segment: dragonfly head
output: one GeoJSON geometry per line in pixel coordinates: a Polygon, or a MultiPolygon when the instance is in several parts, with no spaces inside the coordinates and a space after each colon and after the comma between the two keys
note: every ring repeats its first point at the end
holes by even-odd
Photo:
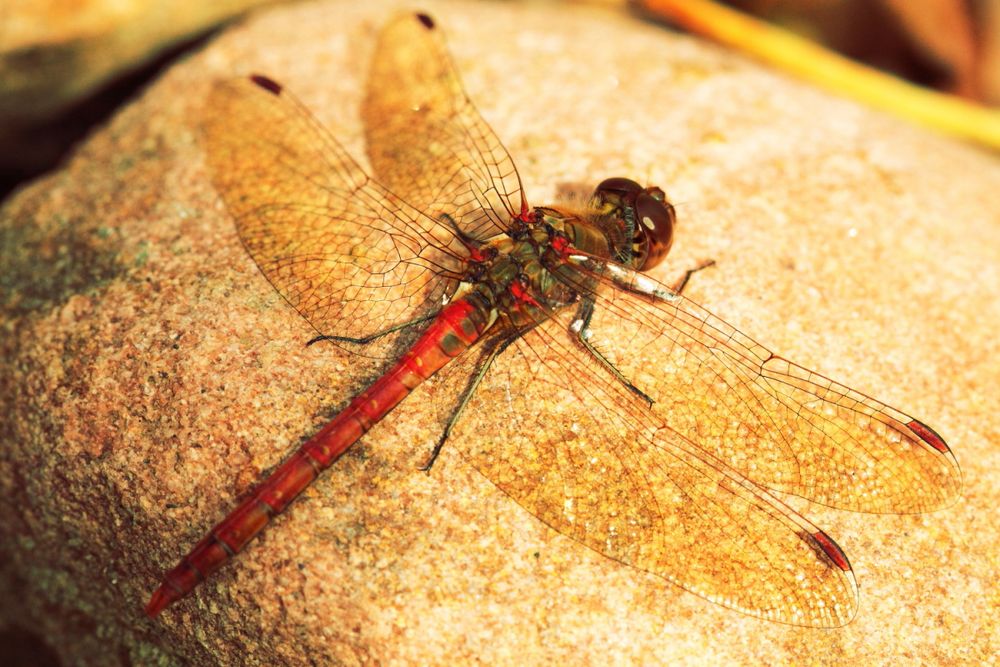
{"type": "Polygon", "coordinates": [[[624,254],[636,269],[645,271],[659,264],[667,254],[672,244],[674,223],[676,219],[674,207],[666,200],[664,191],[654,186],[645,188],[630,179],[616,177],[604,180],[595,188],[594,199],[597,207],[619,221],[624,228],[626,243],[630,243],[630,252],[624,254]]]}

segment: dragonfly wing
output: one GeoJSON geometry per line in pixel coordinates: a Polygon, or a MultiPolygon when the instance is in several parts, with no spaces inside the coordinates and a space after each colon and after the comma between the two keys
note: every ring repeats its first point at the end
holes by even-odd
{"type": "Polygon", "coordinates": [[[218,82],[208,96],[203,117],[204,144],[213,182],[234,218],[241,240],[259,268],[280,294],[322,334],[360,337],[436,310],[451,282],[444,277],[460,267],[464,249],[453,229],[441,222],[427,217],[374,182],[298,101],[274,81],[256,76],[218,82]]]}
{"type": "Polygon", "coordinates": [[[911,513],[939,509],[953,503],[961,489],[961,475],[956,460],[944,441],[926,425],[894,408],[778,356],[700,306],[647,277],[620,266],[585,259],[580,261],[580,274],[565,273],[581,292],[600,285],[592,294],[597,303],[591,323],[591,342],[634,384],[654,400],[654,410],[664,423],[734,470],[768,489],[790,493],[831,507],[877,513],[911,513]],[[572,280],[572,275],[584,276],[586,280],[572,280]]]}
{"type": "Polygon", "coordinates": [[[797,625],[829,627],[842,625],[852,619],[857,607],[857,586],[845,555],[821,530],[673,430],[580,348],[570,329],[572,313],[563,312],[524,335],[498,358],[473,397],[454,441],[466,459],[513,500],[557,531],[610,558],[664,578],[711,601],[759,617],[797,625]]]}
{"type": "Polygon", "coordinates": [[[507,230],[510,218],[526,210],[519,177],[509,154],[467,96],[445,46],[440,30],[426,14],[401,14],[381,31],[375,51],[362,110],[370,162],[377,177],[387,188],[432,217],[450,217],[460,229],[474,237],[487,238],[507,230]]]}

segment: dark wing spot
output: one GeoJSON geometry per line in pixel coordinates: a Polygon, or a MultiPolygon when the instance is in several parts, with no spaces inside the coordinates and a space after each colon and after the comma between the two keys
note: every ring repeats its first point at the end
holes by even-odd
{"type": "Polygon", "coordinates": [[[277,95],[281,94],[282,86],[268,77],[257,74],[250,75],[250,80],[257,85],[271,93],[277,95]]]}
{"type": "Polygon", "coordinates": [[[844,571],[850,571],[851,567],[846,555],[836,542],[822,531],[818,531],[808,536],[807,542],[814,546],[818,546],[823,554],[835,565],[840,569],[844,571]]]}
{"type": "Polygon", "coordinates": [[[424,13],[417,13],[416,17],[424,26],[426,28],[430,30],[435,28],[435,24],[432,18],[428,15],[424,13]]]}
{"type": "Polygon", "coordinates": [[[915,419],[914,419],[906,425],[920,438],[929,445],[938,451],[944,453],[950,452],[950,449],[940,435],[935,432],[932,428],[915,419]]]}

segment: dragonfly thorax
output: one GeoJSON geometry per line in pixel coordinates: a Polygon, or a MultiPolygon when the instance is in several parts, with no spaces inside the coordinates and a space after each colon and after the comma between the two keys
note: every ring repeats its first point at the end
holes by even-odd
{"type": "Polygon", "coordinates": [[[469,259],[466,277],[452,299],[476,291],[492,311],[491,321],[504,321],[508,326],[521,327],[549,316],[552,311],[578,301],[578,288],[587,286],[588,280],[564,260],[567,255],[577,253],[623,264],[643,271],[659,263],[671,247],[674,216],[673,207],[666,201],[662,190],[655,187],[643,188],[636,182],[622,178],[611,178],[601,183],[596,190],[587,209],[577,212],[557,207],[536,207],[529,214],[512,219],[508,231],[491,238],[477,248],[469,259]]]}
{"type": "Polygon", "coordinates": [[[476,252],[476,259],[470,260],[465,276],[451,300],[475,293],[492,313],[489,321],[498,321],[505,326],[518,328],[547,318],[547,313],[577,301],[577,294],[546,267],[553,253],[553,240],[563,233],[552,227],[539,215],[536,223],[524,225],[515,231],[498,235],[486,241],[476,252]]]}

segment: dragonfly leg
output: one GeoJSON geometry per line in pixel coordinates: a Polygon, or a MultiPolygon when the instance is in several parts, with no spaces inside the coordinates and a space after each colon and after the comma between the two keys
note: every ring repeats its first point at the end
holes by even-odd
{"type": "Polygon", "coordinates": [[[428,460],[419,469],[424,472],[429,472],[441,451],[452,430],[459,420],[468,403],[495,359],[511,344],[534,326],[534,324],[504,339],[496,341],[491,348],[484,352],[483,357],[477,367],[476,371],[462,395],[455,410],[449,419],[445,428],[435,445],[428,460]]]}
{"type": "Polygon", "coordinates": [[[482,245],[484,241],[462,229],[454,218],[446,212],[440,212],[437,217],[441,221],[449,225],[454,233],[459,237],[462,242],[468,249],[477,248],[482,245]]]}
{"type": "Polygon", "coordinates": [[[321,335],[315,337],[307,342],[306,345],[310,346],[318,342],[329,340],[339,342],[345,342],[363,345],[400,330],[434,319],[438,313],[437,312],[424,316],[396,325],[384,330],[362,337],[356,338],[343,336],[321,335]]]}
{"type": "Polygon", "coordinates": [[[672,290],[677,294],[681,294],[688,282],[691,276],[695,273],[716,264],[714,258],[701,263],[693,268],[687,270],[681,278],[672,286],[672,290]]]}
{"type": "MultiPolygon", "coordinates": [[[[591,331],[589,327],[594,310],[594,301],[590,299],[583,299],[574,321],[571,327],[578,340],[593,357],[598,361],[620,382],[630,391],[648,404],[651,409],[653,400],[624,376],[600,351],[596,349],[590,341],[591,331]]],[[[689,274],[704,267],[700,267],[687,272],[689,274]]]]}

